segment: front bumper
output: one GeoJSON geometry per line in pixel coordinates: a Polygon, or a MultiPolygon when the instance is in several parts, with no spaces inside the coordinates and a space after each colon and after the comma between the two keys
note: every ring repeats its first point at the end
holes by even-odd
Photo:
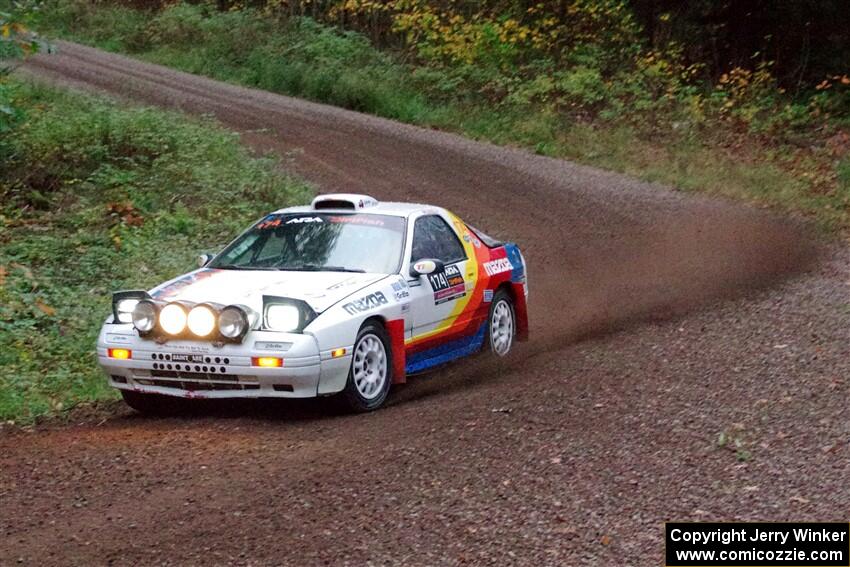
{"type": "Polygon", "coordinates": [[[344,387],[351,361],[351,346],[346,344],[346,355],[333,359],[331,350],[321,351],[315,337],[305,334],[288,334],[252,331],[241,344],[227,344],[217,347],[202,341],[170,341],[160,344],[155,341],[140,338],[131,325],[105,324],[100,334],[97,346],[98,359],[112,386],[119,389],[189,398],[258,398],[262,397],[305,398],[338,392],[344,387]],[[276,368],[260,368],[252,365],[252,357],[282,357],[284,366],[276,368]],[[111,348],[129,349],[132,353],[130,359],[111,358],[108,353],[111,348]]]}

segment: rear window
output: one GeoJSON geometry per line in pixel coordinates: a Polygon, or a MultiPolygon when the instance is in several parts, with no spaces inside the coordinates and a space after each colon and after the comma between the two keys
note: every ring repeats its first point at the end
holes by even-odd
{"type": "Polygon", "coordinates": [[[467,224],[467,228],[481,240],[487,247],[492,248],[503,246],[504,242],[495,239],[484,233],[471,225],[467,224]]]}

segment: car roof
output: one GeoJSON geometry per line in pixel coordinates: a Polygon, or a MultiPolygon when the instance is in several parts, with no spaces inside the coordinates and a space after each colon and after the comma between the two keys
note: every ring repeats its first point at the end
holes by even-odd
{"type": "MultiPolygon", "coordinates": [[[[272,214],[289,213],[339,213],[376,214],[403,217],[408,217],[413,214],[421,212],[431,214],[439,213],[445,210],[439,207],[423,204],[411,203],[375,201],[373,198],[374,204],[361,209],[341,208],[331,208],[323,207],[319,210],[312,205],[289,207],[277,210],[272,214]]],[[[323,197],[333,197],[332,195],[320,196],[323,197]]]]}

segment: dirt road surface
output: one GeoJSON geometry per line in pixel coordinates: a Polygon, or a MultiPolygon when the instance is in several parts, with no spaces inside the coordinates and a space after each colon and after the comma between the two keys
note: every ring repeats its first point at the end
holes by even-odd
{"type": "Polygon", "coordinates": [[[530,265],[532,338],[504,365],[479,357],[415,379],[394,391],[389,408],[371,415],[349,416],[331,413],[318,403],[251,403],[204,409],[197,415],[168,419],[145,418],[119,406],[105,418],[0,432],[0,564],[489,565],[658,565],[662,561],[664,520],[847,520],[850,497],[848,394],[850,375],[850,254],[842,245],[813,246],[797,225],[745,207],[687,195],[603,171],[202,78],[68,43],[59,43],[59,54],[32,59],[26,69],[43,78],[148,104],[213,115],[260,151],[278,153],[322,190],[364,192],[381,199],[424,201],[443,205],[496,235],[519,241],[530,265]]]}

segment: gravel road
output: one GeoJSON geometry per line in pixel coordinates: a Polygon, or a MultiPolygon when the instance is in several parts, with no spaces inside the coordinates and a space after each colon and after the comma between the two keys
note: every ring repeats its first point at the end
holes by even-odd
{"type": "Polygon", "coordinates": [[[283,155],[291,168],[327,191],[365,192],[379,199],[423,201],[443,205],[493,234],[518,240],[530,265],[532,337],[505,366],[479,357],[415,379],[394,391],[389,408],[366,416],[337,415],[315,402],[217,405],[180,419],[147,419],[116,405],[107,417],[0,432],[0,564],[491,565],[658,565],[662,562],[664,520],[844,520],[848,517],[850,430],[845,412],[850,396],[850,251],[838,244],[817,244],[797,224],[751,208],[685,194],[604,171],[190,75],[62,41],[58,54],[31,59],[25,70],[51,81],[196,114],[212,114],[260,151],[283,155]]]}

